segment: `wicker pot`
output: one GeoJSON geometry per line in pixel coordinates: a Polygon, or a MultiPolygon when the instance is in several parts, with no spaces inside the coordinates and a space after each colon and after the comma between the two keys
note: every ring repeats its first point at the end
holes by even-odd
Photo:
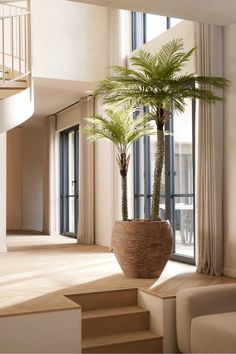
{"type": "Polygon", "coordinates": [[[169,221],[131,220],[133,221],[116,221],[113,231],[112,238],[112,246],[116,257],[125,275],[131,278],[158,278],[161,274],[168,260],[171,253],[173,240],[173,233],[169,221]]]}

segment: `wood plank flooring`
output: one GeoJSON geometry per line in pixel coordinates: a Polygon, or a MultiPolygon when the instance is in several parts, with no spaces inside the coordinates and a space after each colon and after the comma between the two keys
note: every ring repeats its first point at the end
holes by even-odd
{"type": "Polygon", "coordinates": [[[197,286],[236,282],[236,279],[225,277],[214,277],[197,274],[193,266],[169,261],[160,279],[131,279],[124,277],[113,253],[104,247],[92,245],[93,246],[77,245],[76,240],[60,236],[29,235],[12,235],[7,237],[8,253],[0,255],[0,316],[16,314],[67,308],[73,308],[74,303],[67,299],[63,295],[95,291],[137,287],[151,292],[160,297],[173,297],[179,289],[197,286]]]}

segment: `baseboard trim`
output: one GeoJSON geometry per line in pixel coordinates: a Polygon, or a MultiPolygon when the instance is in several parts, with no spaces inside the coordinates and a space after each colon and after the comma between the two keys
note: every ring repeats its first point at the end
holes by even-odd
{"type": "Polygon", "coordinates": [[[236,269],[228,268],[224,268],[223,270],[223,274],[230,277],[236,278],[236,269]]]}

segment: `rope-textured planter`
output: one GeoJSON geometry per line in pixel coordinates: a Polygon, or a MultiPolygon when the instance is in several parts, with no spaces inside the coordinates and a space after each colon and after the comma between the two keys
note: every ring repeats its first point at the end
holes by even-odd
{"type": "Polygon", "coordinates": [[[164,220],[160,221],[140,220],[133,220],[131,221],[116,221],[113,231],[112,240],[112,246],[117,259],[125,275],[132,278],[156,278],[160,276],[170,256],[173,242],[173,233],[169,222],[164,220]]]}

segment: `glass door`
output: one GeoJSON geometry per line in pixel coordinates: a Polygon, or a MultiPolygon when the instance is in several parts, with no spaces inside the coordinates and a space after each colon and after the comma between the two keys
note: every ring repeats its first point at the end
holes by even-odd
{"type": "Polygon", "coordinates": [[[185,103],[185,112],[180,114],[176,114],[170,122],[169,131],[171,132],[168,137],[167,142],[169,151],[166,156],[166,160],[168,160],[168,170],[166,174],[167,185],[166,192],[166,202],[168,206],[166,209],[166,216],[171,222],[174,233],[174,243],[172,255],[172,259],[179,260],[183,260],[189,263],[194,263],[195,251],[194,233],[195,229],[194,210],[195,199],[194,182],[194,153],[195,138],[194,134],[195,116],[195,102],[189,99],[185,103]]]}
{"type": "Polygon", "coordinates": [[[77,234],[78,220],[78,197],[79,183],[78,179],[79,173],[79,126],[75,126],[60,133],[60,167],[61,171],[60,176],[60,202],[61,230],[61,234],[67,236],[76,238],[77,234]]]}

